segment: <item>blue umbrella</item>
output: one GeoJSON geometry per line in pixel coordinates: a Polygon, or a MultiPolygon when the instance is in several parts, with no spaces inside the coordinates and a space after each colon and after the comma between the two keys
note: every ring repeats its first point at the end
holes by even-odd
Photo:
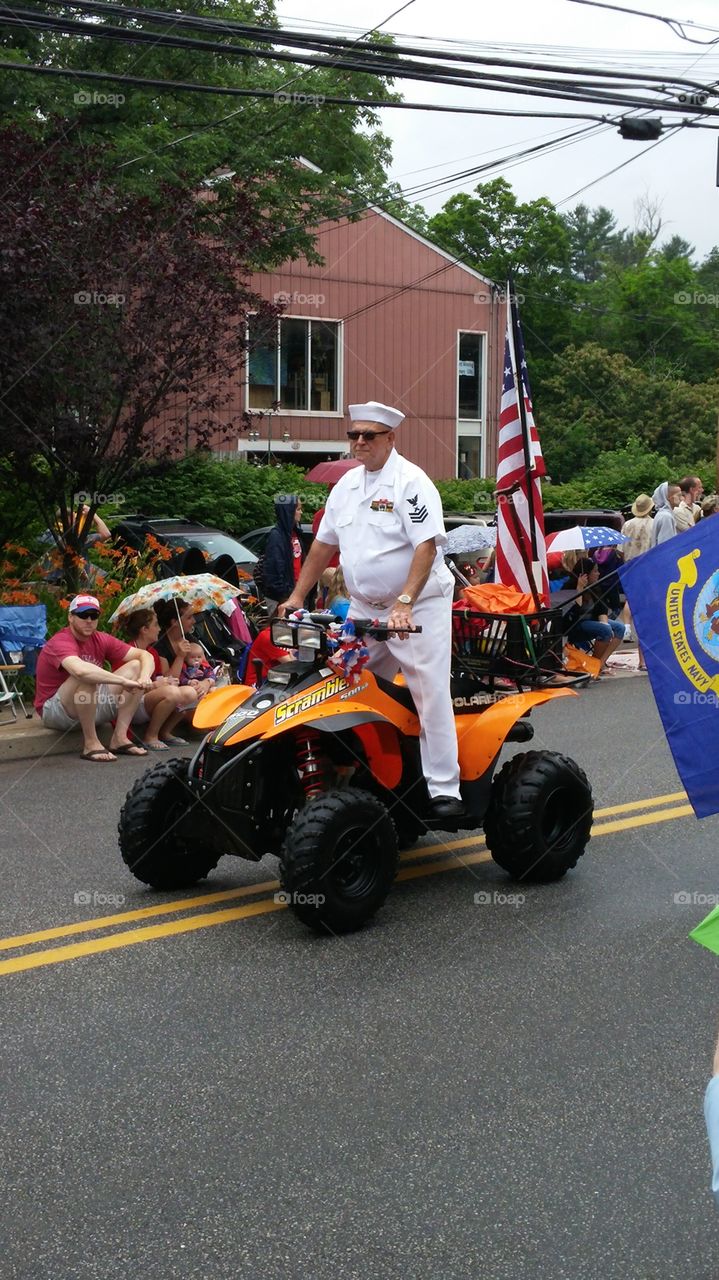
{"type": "Polygon", "coordinates": [[[626,536],[611,528],[600,526],[576,526],[549,535],[546,540],[547,549],[554,552],[575,551],[589,551],[604,547],[622,545],[629,540],[626,536]]]}

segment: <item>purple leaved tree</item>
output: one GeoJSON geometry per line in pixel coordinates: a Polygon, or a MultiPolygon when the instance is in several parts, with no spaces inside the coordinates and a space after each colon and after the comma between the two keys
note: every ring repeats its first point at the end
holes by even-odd
{"type": "Polygon", "coordinates": [[[100,494],[115,494],[144,461],[221,441],[248,424],[226,412],[247,348],[247,320],[252,313],[255,332],[261,332],[278,312],[250,288],[249,275],[276,253],[278,228],[266,222],[252,184],[235,184],[220,206],[207,191],[158,187],[153,199],[112,186],[100,150],[49,144],[12,127],[0,133],[0,169],[3,191],[0,219],[0,458],[20,492],[29,492],[64,552],[66,585],[76,585],[79,561],[100,494]],[[79,519],[77,494],[87,495],[88,520],[79,519]],[[59,526],[69,530],[60,540],[59,526]]]}

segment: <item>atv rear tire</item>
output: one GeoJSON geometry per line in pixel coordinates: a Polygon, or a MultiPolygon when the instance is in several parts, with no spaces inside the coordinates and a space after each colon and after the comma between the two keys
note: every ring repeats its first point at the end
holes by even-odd
{"type": "Polygon", "coordinates": [[[393,824],[384,805],[370,793],[351,788],[328,792],[308,803],[288,830],[280,857],[280,878],[288,903],[302,922],[318,932],[337,934],[358,929],[381,907],[394,881],[398,862],[397,838],[393,824]]]}
{"type": "Polygon", "coordinates": [[[163,890],[187,887],[205,877],[217,864],[219,858],[216,853],[198,843],[196,836],[198,823],[193,823],[194,833],[189,830],[188,816],[197,804],[186,783],[189,766],[187,759],[172,759],[158,763],[137,780],[127,796],[121,812],[118,826],[120,847],[123,859],[133,874],[144,883],[163,890]]]}
{"type": "Polygon", "coordinates": [[[516,756],[506,764],[493,782],[484,828],[488,847],[494,860],[515,879],[527,882],[547,882],[561,878],[570,868],[574,867],[589,841],[593,816],[592,792],[586,776],[576,763],[568,757],[553,752],[530,752],[516,756]]]}

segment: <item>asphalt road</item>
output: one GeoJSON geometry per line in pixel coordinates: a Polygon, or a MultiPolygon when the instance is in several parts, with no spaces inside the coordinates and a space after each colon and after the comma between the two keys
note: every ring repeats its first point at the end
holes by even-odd
{"type": "Polygon", "coordinates": [[[3,884],[0,985],[9,1079],[2,1116],[5,1236],[3,1274],[36,1280],[271,1279],[486,1280],[712,1280],[719,1272],[702,1103],[716,1028],[718,960],[686,938],[716,893],[717,818],[698,823],[675,794],[681,792],[646,681],[611,681],[536,712],[537,743],[574,755],[591,777],[599,810],[594,838],[577,869],[555,886],[521,887],[521,902],[505,901],[517,888],[471,843],[414,858],[423,874],[401,881],[372,925],[343,940],[318,940],[271,901],[272,890],[189,906],[196,898],[274,881],[276,865],[225,860],[199,891],[158,896],[134,882],[119,858],[114,831],[121,797],[142,766],[131,760],[89,768],[70,756],[0,768],[0,862],[3,884]],[[102,919],[143,909],[150,914],[106,925],[102,919]],[[65,934],[33,937],[64,925],[65,934]]]}

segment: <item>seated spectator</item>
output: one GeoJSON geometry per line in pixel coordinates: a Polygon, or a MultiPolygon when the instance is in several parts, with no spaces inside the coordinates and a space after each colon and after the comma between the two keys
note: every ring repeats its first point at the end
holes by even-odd
{"type": "MultiPolygon", "coordinates": [[[[168,664],[166,674],[176,679],[179,683],[185,661],[193,643],[187,636],[192,633],[194,625],[194,617],[191,607],[182,599],[162,600],[154,606],[161,633],[155,649],[168,664]]],[[[202,679],[195,687],[198,700],[213,686],[209,680],[202,679]]]]}
{"type": "Polygon", "coordinates": [[[547,562],[550,593],[569,588],[569,574],[579,558],[579,553],[575,551],[554,552],[550,550],[547,554],[547,562]]]}
{"type": "Polygon", "coordinates": [[[190,687],[182,688],[177,678],[169,675],[169,665],[166,659],[162,658],[155,647],[160,630],[155,611],[149,608],[136,610],[123,621],[123,630],[129,641],[137,648],[151,655],[154,662],[153,687],[144,694],[135,712],[132,722],[136,727],[144,726],[143,741],[149,751],[163,751],[173,747],[187,745],[186,740],[173,735],[173,731],[179,720],[197,705],[197,692],[190,687]]]}
{"type": "Polygon", "coordinates": [[[187,651],[180,676],[180,686],[190,686],[196,689],[202,682],[207,681],[214,685],[216,678],[216,671],[209,661],[205,652],[199,644],[191,643],[187,651]]]}
{"type": "Polygon", "coordinates": [[[596,564],[588,558],[580,558],[570,573],[567,586],[573,590],[582,593],[565,616],[565,628],[569,643],[590,653],[601,661],[600,673],[606,673],[606,660],[622,642],[624,635],[624,623],[609,619],[605,602],[594,593],[600,575],[596,564]]]}
{"type": "Polygon", "coordinates": [[[592,558],[598,570],[599,578],[595,593],[597,597],[603,601],[606,611],[611,618],[615,618],[620,613],[622,606],[618,569],[622,562],[622,547],[610,546],[596,549],[592,558]]]}
{"type": "Polygon", "coordinates": [[[147,756],[147,750],[130,740],[129,727],[142,697],[150,689],[154,665],[151,655],[97,629],[100,613],[99,601],[91,595],[78,595],[70,602],[67,626],[55,634],[42,649],[37,662],[35,708],[47,728],[64,732],[80,727],[84,742],[81,758],[91,762],[114,762],[118,755],[147,756]],[[109,749],[104,748],[97,734],[97,725],[112,721],[114,726],[109,749]],[[104,668],[106,661],[115,667],[111,672],[104,668]]]}

